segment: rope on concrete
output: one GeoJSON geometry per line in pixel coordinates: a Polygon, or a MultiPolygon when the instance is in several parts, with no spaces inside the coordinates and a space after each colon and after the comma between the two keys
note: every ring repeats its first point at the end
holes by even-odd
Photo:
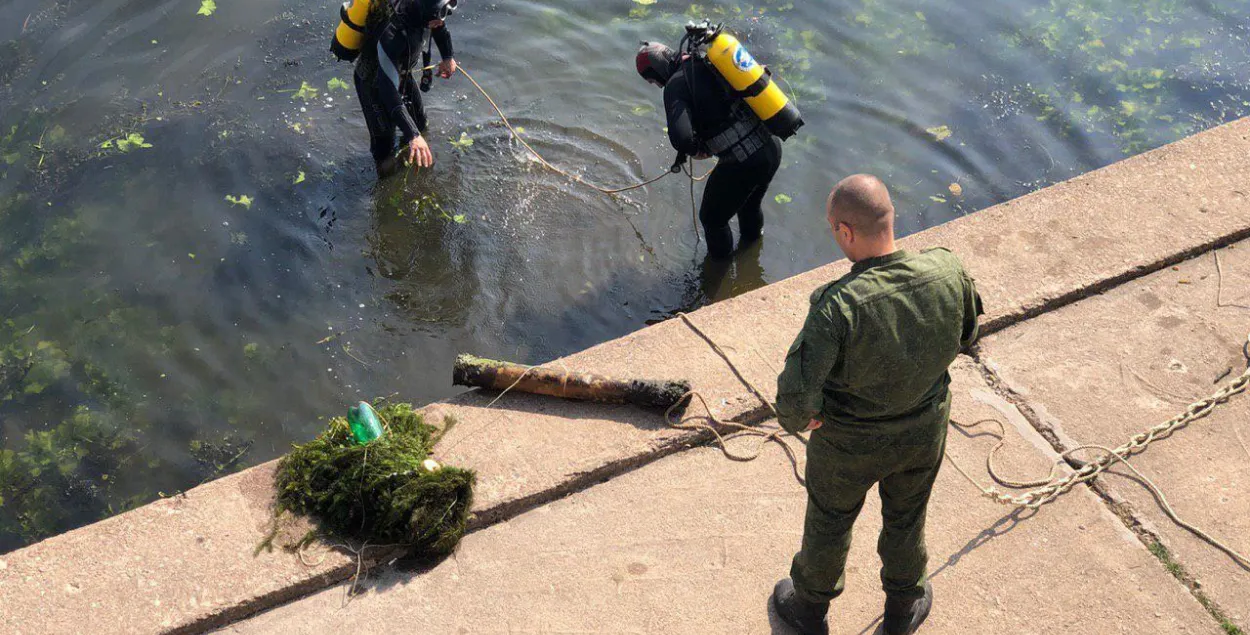
{"type": "MultiPolygon", "coordinates": [[[[1052,479],[1045,485],[1034,490],[1013,496],[1007,495],[992,487],[981,487],[984,494],[997,502],[1035,509],[1053,500],[1077,484],[1088,482],[1117,462],[1124,462],[1133,455],[1141,453],[1154,442],[1170,436],[1190,423],[1208,415],[1218,406],[1228,401],[1230,397],[1245,391],[1250,384],[1250,363],[1245,370],[1210,396],[1192,403],[1180,414],[1131,437],[1127,442],[1062,478],[1052,479]]],[[[1072,453],[1086,446],[1064,452],[1065,459],[1072,453]]]]}
{"type": "MultiPolygon", "coordinates": [[[[664,418],[669,427],[681,430],[701,430],[709,432],[714,436],[721,451],[730,460],[742,462],[753,461],[761,455],[766,444],[774,442],[781,446],[791,464],[796,480],[805,487],[806,482],[799,470],[799,462],[796,453],[782,437],[789,432],[781,428],[770,430],[738,422],[721,420],[714,415],[703,395],[693,390],[688,392],[674,405],[665,412],[664,418]],[[671,415],[676,410],[686,404],[692,403],[697,398],[705,410],[704,421],[696,421],[689,418],[673,419],[671,415]],[[743,454],[732,452],[727,445],[727,441],[742,436],[760,437],[760,441],[753,451],[743,454]],[[727,428],[736,431],[728,435],[722,435],[721,430],[727,428]]],[[[722,348],[684,313],[680,312],[676,315],[718,355],[722,358],[739,381],[770,410],[773,417],[778,417],[774,406],[753,383],[749,381],[722,348]]],[[[794,435],[801,443],[806,443],[800,436],[794,435]]]]}
{"type": "MultiPolygon", "coordinates": [[[[949,422],[958,428],[969,429],[988,422],[997,423],[1000,432],[999,441],[986,456],[986,470],[995,481],[1009,487],[1034,489],[1014,496],[980,484],[946,452],[944,456],[965,479],[981,491],[983,495],[997,503],[1024,509],[1037,509],[1083,483],[1087,483],[1117,463],[1122,463],[1134,473],[1153,495],[1163,511],[1173,522],[1228,555],[1241,566],[1250,568],[1250,559],[1196,526],[1180,518],[1160,488],[1127,460],[1131,457],[1145,451],[1154,441],[1167,438],[1190,423],[1207,416],[1217,407],[1250,388],[1250,334],[1242,350],[1247,362],[1245,370],[1210,396],[1192,403],[1180,414],[1131,437],[1126,443],[1114,449],[1092,444],[1079,446],[1062,453],[1060,462],[1064,462],[1076,452],[1092,449],[1102,451],[1101,455],[1066,476],[1058,477],[1059,463],[1053,466],[1047,477],[1030,481],[1018,481],[1002,477],[994,462],[997,451],[1004,445],[1006,435],[1005,426],[996,419],[985,419],[966,425],[953,419],[949,422]]],[[[805,486],[805,482],[799,473],[797,457],[782,437],[784,429],[766,431],[754,426],[719,419],[714,416],[704,397],[696,391],[689,391],[677,404],[698,399],[706,411],[705,419],[711,423],[673,420],[670,415],[678,406],[671,407],[664,415],[669,426],[677,429],[709,431],[714,435],[723,454],[733,461],[750,461],[759,457],[766,443],[775,442],[781,445],[792,464],[797,479],[805,486]],[[726,441],[737,436],[757,436],[762,439],[754,451],[746,454],[735,454],[726,446],[726,441]],[[724,437],[718,428],[736,429],[735,433],[724,437]]],[[[776,408],[741,372],[720,346],[683,312],[677,316],[726,362],[737,378],[777,417],[776,408]]]]}
{"type": "Polygon", "coordinates": [[[1219,254],[1220,249],[1214,249],[1213,254],[1214,262],[1217,275],[1217,291],[1216,304],[1217,308],[1232,307],[1250,309],[1250,306],[1233,302],[1223,302],[1223,277],[1219,254]]]}
{"type": "MultiPolygon", "coordinates": [[[[1208,416],[1215,408],[1229,401],[1231,397],[1245,392],[1250,385],[1250,353],[1247,353],[1247,367],[1240,375],[1226,383],[1211,395],[1190,404],[1183,412],[1132,437],[1119,447],[1112,449],[1099,445],[1083,445],[1068,450],[1061,455],[1065,461],[1076,452],[1092,449],[1101,451],[1101,455],[1064,477],[1056,477],[1053,468],[1051,476],[1038,482],[1041,487],[1015,495],[1009,495],[992,486],[983,486],[974,479],[948,455],[953,466],[987,498],[997,503],[1020,508],[1036,509],[1056,499],[1077,485],[1091,481],[1117,463],[1121,463],[1130,469],[1152,494],[1165,514],[1175,523],[1226,554],[1243,567],[1250,568],[1250,559],[1199,528],[1181,519],[1158,486],[1128,461],[1130,457],[1143,452],[1154,442],[1169,437],[1192,422],[1208,416]]],[[[1010,486],[1016,486],[998,477],[992,462],[993,453],[1002,445],[1001,440],[990,453],[987,468],[994,479],[1010,486]]],[[[1250,335],[1242,352],[1250,351],[1250,335]]],[[[982,422],[967,425],[955,424],[961,427],[972,427],[982,422]]]]}
{"type": "MultiPolygon", "coordinates": [[[[1028,481],[1017,481],[1002,476],[995,464],[995,458],[998,451],[1005,445],[1006,437],[1005,425],[1000,420],[993,418],[982,419],[969,424],[962,423],[952,417],[948,422],[954,427],[966,430],[974,428],[986,423],[996,424],[999,430],[998,441],[986,456],[986,470],[994,480],[1008,487],[1019,488],[1039,487],[1048,484],[1057,477],[1062,460],[1056,461],[1047,477],[1028,481]]],[[[978,485],[947,452],[946,457],[956,469],[960,473],[972,483],[978,485]]]]}

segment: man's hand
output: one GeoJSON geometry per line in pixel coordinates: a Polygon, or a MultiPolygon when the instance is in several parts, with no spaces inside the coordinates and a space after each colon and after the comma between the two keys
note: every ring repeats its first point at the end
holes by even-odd
{"type": "Polygon", "coordinates": [[[819,428],[823,425],[823,422],[814,418],[810,420],[808,425],[805,430],[808,431],[813,431],[819,428]]]}
{"type": "Polygon", "coordinates": [[[700,153],[693,155],[692,159],[699,160],[704,160],[709,159],[711,155],[707,153],[700,152],[700,153]]]}
{"type": "Polygon", "coordinates": [[[428,168],[432,166],[434,161],[431,150],[425,139],[421,136],[416,136],[409,142],[408,163],[415,163],[418,167],[428,168]]]}
{"type": "Polygon", "coordinates": [[[441,61],[438,66],[438,74],[440,78],[449,79],[458,69],[458,64],[454,58],[449,58],[441,61]]]}

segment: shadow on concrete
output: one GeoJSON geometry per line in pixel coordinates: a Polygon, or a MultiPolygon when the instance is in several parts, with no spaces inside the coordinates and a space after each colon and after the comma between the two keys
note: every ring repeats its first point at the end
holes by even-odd
{"type": "MultiPolygon", "coordinates": [[[[393,545],[348,545],[323,537],[316,542],[328,551],[336,551],[352,559],[357,567],[354,573],[335,585],[342,589],[342,606],[345,607],[356,598],[371,592],[380,593],[404,585],[412,579],[430,572],[450,558],[454,558],[454,554],[438,555],[407,555],[393,545]]],[[[283,547],[289,552],[298,553],[298,548],[283,547]]]]}
{"type": "MultiPolygon", "coordinates": [[[[957,552],[949,556],[945,562],[928,576],[929,580],[937,578],[944,572],[956,566],[963,558],[996,538],[1012,531],[1021,523],[1036,515],[1036,510],[1016,509],[1000,518],[990,526],[984,529],[971,539],[957,552]]],[[[871,632],[879,635],[882,631],[883,626],[881,622],[884,615],[878,614],[870,624],[860,631],[858,635],[866,635],[871,632]]]]}
{"type": "Polygon", "coordinates": [[[944,563],[929,575],[930,580],[939,576],[945,571],[956,566],[963,558],[996,538],[1011,532],[1021,523],[1035,516],[1039,510],[1020,509],[1018,508],[1003,516],[972,538],[957,552],[948,557],[944,563]]]}
{"type": "MultiPolygon", "coordinates": [[[[930,580],[939,577],[942,573],[955,566],[965,557],[996,538],[1012,531],[1021,523],[1036,515],[1036,510],[1015,509],[1002,517],[970,539],[960,550],[948,557],[943,564],[929,575],[930,580]]],[[[775,611],[770,596],[766,602],[766,610],[769,618],[770,632],[776,635],[790,635],[795,631],[782,621],[775,611]]],[[[880,635],[883,631],[882,614],[878,614],[873,620],[856,635],[880,635]]],[[[830,623],[836,623],[837,619],[836,600],[830,612],[830,623]]]]}
{"type": "MultiPolygon", "coordinates": [[[[370,592],[377,593],[382,593],[397,587],[405,586],[412,579],[423,575],[433,570],[447,560],[455,557],[454,553],[440,556],[402,556],[388,562],[379,563],[376,568],[382,569],[376,576],[369,576],[367,570],[362,570],[360,577],[356,582],[355,593],[358,595],[370,592]]],[[[345,584],[351,585],[350,581],[345,584]]]]}

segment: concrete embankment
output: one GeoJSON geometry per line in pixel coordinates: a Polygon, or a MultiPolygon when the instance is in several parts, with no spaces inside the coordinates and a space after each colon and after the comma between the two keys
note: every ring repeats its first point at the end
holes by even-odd
{"type": "MultiPolygon", "coordinates": [[[[454,414],[461,422],[441,445],[442,460],[480,470],[477,531],[468,537],[458,557],[421,576],[387,575],[393,584],[419,590],[430,611],[406,613],[413,631],[501,630],[506,622],[517,627],[716,632],[768,630],[750,611],[765,615],[766,582],[784,573],[800,527],[801,494],[777,452],[747,466],[726,462],[710,449],[670,456],[706,439],[697,433],[668,429],[655,413],[510,395],[488,410],[488,396],[472,393],[430,409],[454,414]],[[674,529],[691,537],[721,531],[721,551],[744,556],[699,574],[741,597],[723,607],[724,616],[686,616],[654,595],[635,603],[588,599],[609,567],[618,593],[665,557],[672,566],[660,569],[677,585],[715,544],[662,539],[674,517],[683,518],[674,529]],[[580,522],[635,541],[597,540],[580,522]],[[505,551],[510,572],[528,568],[533,574],[500,574],[505,551]],[[593,576],[569,579],[580,561],[593,576]],[[689,490],[671,486],[685,473],[689,490]],[[471,559],[477,573],[455,569],[471,559]],[[532,615],[525,604],[546,597],[532,615]],[[590,486],[646,465],[603,486],[590,486]]],[[[1037,436],[1039,411],[1060,418],[1065,436],[1119,445],[1115,435],[1156,422],[1159,411],[1112,409],[1114,399],[1095,402],[1054,365],[1100,346],[1133,356],[1137,374],[1164,354],[1146,330],[1132,331],[1140,345],[1112,341],[1114,329],[1081,327],[1089,296],[1109,291],[1108,296],[1172,273],[1170,266],[1250,236],[1250,119],[1230,124],[906,239],[904,247],[947,246],[963,257],[986,299],[987,355],[959,371],[960,416],[971,419],[986,407],[1020,426],[1005,471],[1035,474],[1064,436],[1037,436]],[[1072,338],[1026,334],[1049,319],[1082,332],[1072,338]],[[1082,429],[1075,413],[1094,404],[1107,427],[1082,429]],[[1008,382],[979,383],[996,368],[1007,369],[1008,382]]],[[[267,464],[0,557],[0,630],[20,633],[197,631],[228,623],[342,580],[355,571],[355,561],[337,552],[310,553],[308,565],[283,552],[252,554],[271,519],[273,464],[267,464]]],[[[934,511],[935,566],[947,558],[953,612],[934,619],[958,633],[968,611],[978,616],[967,631],[988,632],[995,620],[1030,613],[1012,632],[1057,632],[1094,625],[1094,632],[1215,632],[1216,624],[1095,493],[1083,488],[1024,522],[977,496],[978,491],[947,473],[934,511]]],[[[761,422],[767,412],[700,337],[680,320],[671,320],[554,363],[607,374],[688,377],[719,417],[761,422]]],[[[694,313],[690,319],[724,347],[745,376],[768,393],[814,287],[845,272],[846,262],[835,263],[694,313]]],[[[1214,604],[1246,615],[1217,577],[1246,588],[1247,578],[1181,535],[1169,535],[1129,486],[1104,488],[1135,503],[1120,513],[1153,530],[1186,566],[1209,578],[1214,604]]],[[[1224,478],[1194,448],[1192,478],[1174,486],[1199,496],[1204,478],[1224,478]]],[[[1229,257],[1224,292],[1239,297],[1250,265],[1229,257]]],[[[986,439],[956,437],[951,451],[975,467],[986,439]]],[[[286,613],[329,605],[322,594],[257,619],[253,631],[286,613]]],[[[860,542],[856,588],[871,588],[871,556],[860,542]]],[[[1129,303],[1104,314],[1132,326],[1145,310],[1129,303]]],[[[875,598],[850,610],[857,628],[868,624],[875,598]]],[[[1228,490],[1229,513],[1250,509],[1250,502],[1228,490]]],[[[1156,470],[1182,459],[1161,447],[1156,470]]],[[[1175,352],[1188,345],[1182,332],[1167,332],[1175,352]]],[[[690,588],[672,599],[705,602],[690,588]]]]}
{"type": "MultiPolygon", "coordinates": [[[[790,558],[799,544],[806,498],[781,450],[773,445],[754,463],[730,463],[714,448],[700,448],[674,455],[596,487],[468,536],[456,556],[424,574],[388,570],[364,582],[369,592],[344,605],[344,588],[336,587],[227,627],[225,632],[246,634],[334,632],[389,633],[401,629],[431,633],[788,633],[766,606],[773,583],[788,572],[790,558]]],[[[1079,489],[1039,513],[1014,513],[985,499],[954,470],[945,469],[935,487],[927,538],[938,605],[924,633],[1217,633],[1217,626],[1181,585],[1177,584],[1091,491],[1079,489]]],[[[965,358],[954,371],[955,417],[969,422],[991,417],[1020,423],[1009,428],[997,465],[1007,475],[1045,476],[1055,455],[1014,409],[990,390],[976,365],[965,358]]],[[[873,632],[882,608],[874,540],[880,525],[879,501],[874,492],[864,509],[849,563],[846,593],[837,602],[831,623],[835,634],[873,632]]],[[[950,436],[952,457],[979,473],[998,429],[989,426],[950,436]]],[[[746,439],[733,448],[748,451],[746,439]]]]}

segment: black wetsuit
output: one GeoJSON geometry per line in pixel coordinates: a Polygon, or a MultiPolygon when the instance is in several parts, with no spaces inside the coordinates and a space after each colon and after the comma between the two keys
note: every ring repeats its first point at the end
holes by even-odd
{"type": "MultiPolygon", "coordinates": [[[[430,18],[423,15],[420,0],[398,0],[390,19],[367,37],[364,50],[354,72],[354,83],[370,135],[370,149],[375,162],[395,155],[395,129],[399,128],[404,146],[426,129],[426,119],[418,84],[421,55],[430,18]]],[[[453,51],[450,33],[445,24],[429,33],[443,60],[452,59],[453,51]]]]}
{"type": "MultiPolygon", "coordinates": [[[[781,163],[781,142],[761,124],[748,145],[725,149],[718,153],[718,163],[707,182],[700,207],[699,216],[707,240],[709,257],[726,258],[733,253],[733,239],[729,224],[731,218],[738,215],[741,235],[740,245],[747,244],[761,237],[763,224],[761,204],[770,183],[781,163]]],[[[746,109],[737,98],[731,96],[713,70],[697,60],[687,59],[680,64],[665,86],[664,97],[670,141],[675,149],[690,156],[708,153],[707,143],[744,116],[746,109]]]]}

